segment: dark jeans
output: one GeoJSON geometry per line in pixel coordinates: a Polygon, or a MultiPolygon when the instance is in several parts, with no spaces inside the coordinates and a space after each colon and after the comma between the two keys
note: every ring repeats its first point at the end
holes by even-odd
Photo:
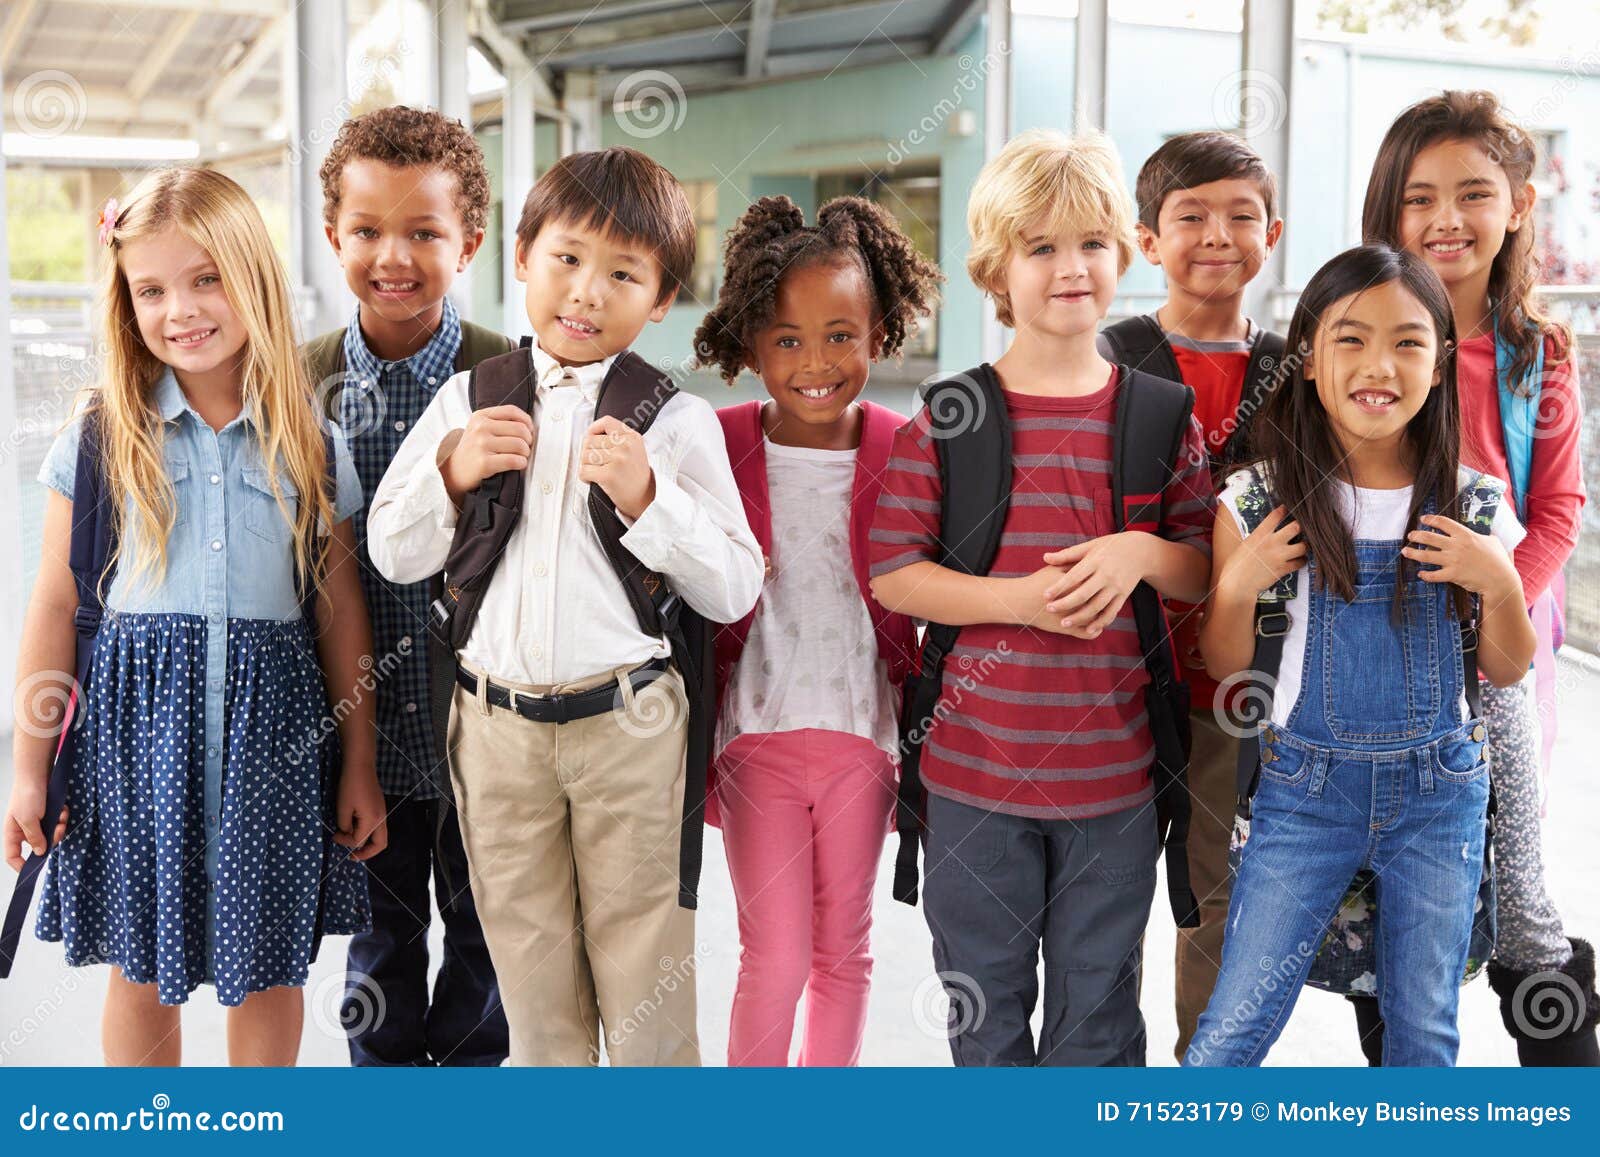
{"type": "Polygon", "coordinates": [[[1153,805],[1081,820],[1038,820],[1007,815],[929,795],[924,907],[933,937],[934,960],[951,1002],[949,1033],[956,1065],[1144,1066],[1147,1035],[1138,1002],[1142,938],[1154,896],[1158,847],[1153,805]],[[1042,946],[1045,978],[1043,1021],[1037,1047],[1029,1025],[1039,991],[1038,966],[1042,946]]]}
{"type": "Polygon", "coordinates": [[[347,988],[342,1012],[353,1066],[499,1066],[508,1054],[508,1027],[501,1007],[496,979],[470,892],[467,864],[454,809],[449,812],[441,838],[445,865],[440,864],[434,841],[440,801],[387,798],[389,843],[385,850],[368,862],[373,931],[355,935],[349,943],[347,988]],[[430,876],[434,883],[445,928],[443,958],[429,1001],[428,987],[428,935],[431,916],[430,876]],[[441,867],[448,865],[449,884],[441,867]]]}

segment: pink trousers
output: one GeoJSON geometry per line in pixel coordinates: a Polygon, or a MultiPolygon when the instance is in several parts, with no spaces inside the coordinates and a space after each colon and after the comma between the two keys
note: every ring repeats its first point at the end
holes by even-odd
{"type": "Polygon", "coordinates": [[[718,762],[718,795],[725,848],[737,905],[741,956],[731,1018],[728,1065],[786,1066],[798,999],[806,993],[806,1022],[799,1063],[815,1067],[857,1064],[864,1034],[871,967],[869,936],[874,885],[895,802],[895,776],[889,756],[867,739],[828,730],[804,730],[741,736],[728,745],[718,762]]]}

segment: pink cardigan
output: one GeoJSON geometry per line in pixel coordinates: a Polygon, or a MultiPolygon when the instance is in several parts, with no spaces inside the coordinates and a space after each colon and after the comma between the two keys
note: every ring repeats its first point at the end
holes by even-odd
{"type": "MultiPolygon", "coordinates": [[[[874,599],[869,586],[868,540],[895,432],[906,420],[898,413],[870,402],[860,402],[864,415],[850,510],[850,548],[853,572],[873,623],[880,657],[885,661],[889,679],[897,694],[919,654],[912,618],[886,610],[874,599]]],[[[764,554],[769,554],[773,538],[761,415],[762,402],[755,401],[722,408],[718,411],[730,460],[749,524],[764,554]]],[[[718,628],[715,641],[716,691],[718,714],[733,668],[743,651],[755,614],[754,609],[741,620],[718,628]]],[[[708,787],[707,820],[720,827],[720,814],[716,804],[716,774],[714,766],[708,787]]]]}

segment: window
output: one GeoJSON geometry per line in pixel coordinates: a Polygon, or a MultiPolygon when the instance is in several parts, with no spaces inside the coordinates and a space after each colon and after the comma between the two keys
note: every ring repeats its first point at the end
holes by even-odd
{"type": "MultiPolygon", "coordinates": [[[[922,255],[938,263],[941,181],[937,170],[918,170],[911,166],[902,166],[890,172],[861,171],[819,174],[816,180],[816,203],[819,207],[836,196],[858,196],[873,201],[894,215],[903,231],[922,255]]],[[[936,357],[938,348],[937,317],[937,313],[920,321],[917,334],[909,340],[904,353],[911,357],[936,357]]]]}
{"type": "Polygon", "coordinates": [[[721,250],[718,226],[717,206],[718,183],[713,181],[682,181],[694,216],[697,234],[696,259],[687,293],[680,293],[678,304],[694,304],[700,308],[710,308],[715,302],[721,268],[721,250]]]}

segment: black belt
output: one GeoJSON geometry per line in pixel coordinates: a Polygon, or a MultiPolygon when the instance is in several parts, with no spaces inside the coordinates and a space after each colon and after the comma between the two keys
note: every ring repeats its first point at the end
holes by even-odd
{"type": "MultiPolygon", "coordinates": [[[[604,714],[615,709],[619,703],[619,688],[616,680],[592,689],[561,695],[538,695],[517,691],[498,685],[484,677],[486,702],[495,707],[513,709],[524,718],[539,723],[563,723],[604,714]]],[[[626,676],[636,692],[647,686],[668,670],[668,659],[655,659],[630,671],[626,676]]],[[[479,694],[479,677],[458,665],[456,682],[475,696],[479,694]]]]}

